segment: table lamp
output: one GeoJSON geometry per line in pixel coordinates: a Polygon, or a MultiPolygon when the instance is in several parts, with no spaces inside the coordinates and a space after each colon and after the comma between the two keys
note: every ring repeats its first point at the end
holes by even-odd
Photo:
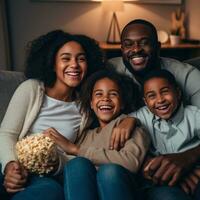
{"type": "Polygon", "coordinates": [[[103,10],[108,11],[114,12],[113,13],[109,28],[106,42],[110,44],[119,44],[120,42],[120,29],[116,14],[117,11],[123,11],[123,1],[121,0],[102,0],[102,6],[103,10]]]}

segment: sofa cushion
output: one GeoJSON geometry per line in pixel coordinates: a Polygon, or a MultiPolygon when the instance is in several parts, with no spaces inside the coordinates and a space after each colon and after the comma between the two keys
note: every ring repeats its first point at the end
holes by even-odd
{"type": "Polygon", "coordinates": [[[184,62],[188,63],[194,66],[198,69],[200,70],[200,57],[195,57],[197,58],[188,59],[190,60],[185,60],[184,62]]]}
{"type": "Polygon", "coordinates": [[[10,100],[15,90],[20,83],[25,80],[25,77],[23,73],[21,72],[6,71],[2,71],[0,70],[0,105],[0,124],[3,118],[10,100]]]}

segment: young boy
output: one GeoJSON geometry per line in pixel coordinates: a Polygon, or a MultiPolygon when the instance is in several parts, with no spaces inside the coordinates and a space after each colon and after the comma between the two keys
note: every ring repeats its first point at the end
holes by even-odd
{"type": "MultiPolygon", "coordinates": [[[[163,70],[157,70],[149,73],[145,78],[143,84],[143,96],[146,107],[143,107],[136,112],[130,114],[132,116],[137,117],[148,130],[151,136],[152,144],[151,153],[153,154],[154,158],[147,160],[144,166],[144,177],[150,179],[157,185],[162,185],[166,183],[170,186],[174,186],[177,181],[180,181],[180,184],[184,191],[193,193],[200,178],[199,174],[195,174],[195,178],[189,175],[184,177],[182,172],[188,172],[197,161],[190,158],[184,159],[182,152],[189,152],[200,144],[200,111],[197,107],[191,106],[185,106],[184,108],[181,98],[181,92],[177,84],[173,75],[169,71],[163,70]],[[181,167],[185,164],[186,167],[181,172],[181,167]]],[[[163,186],[159,192],[158,187],[155,193],[158,197],[159,193],[161,198],[165,198],[163,191],[164,189],[167,195],[171,194],[171,198],[168,196],[169,199],[188,199],[189,197],[178,188],[163,186]]]]}

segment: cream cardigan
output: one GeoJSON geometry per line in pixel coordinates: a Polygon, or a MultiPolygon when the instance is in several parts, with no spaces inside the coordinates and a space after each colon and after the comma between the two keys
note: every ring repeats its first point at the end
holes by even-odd
{"type": "MultiPolygon", "coordinates": [[[[28,80],[23,82],[16,90],[10,102],[3,120],[0,127],[0,162],[2,165],[2,173],[6,165],[9,162],[16,159],[14,152],[14,148],[17,141],[27,135],[32,124],[36,118],[39,112],[43,102],[43,98],[45,93],[45,89],[43,83],[37,80],[33,79],[28,80]]],[[[81,125],[80,130],[85,126],[81,125]]],[[[83,116],[81,124],[83,123],[83,116]]]]}

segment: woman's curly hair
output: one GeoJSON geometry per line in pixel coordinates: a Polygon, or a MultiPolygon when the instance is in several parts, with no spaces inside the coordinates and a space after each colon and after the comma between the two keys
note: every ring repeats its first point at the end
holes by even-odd
{"type": "Polygon", "coordinates": [[[132,79],[125,75],[122,75],[107,69],[105,69],[94,73],[90,76],[82,86],[80,96],[80,108],[82,115],[84,112],[88,118],[92,119],[93,122],[90,128],[94,128],[98,124],[98,120],[94,112],[91,108],[91,104],[93,90],[96,83],[98,81],[102,79],[107,78],[115,82],[118,86],[120,91],[120,95],[122,99],[123,107],[121,111],[121,113],[127,114],[134,111],[138,108],[138,104],[140,100],[140,95],[139,88],[134,82],[132,79]]]}
{"type": "Polygon", "coordinates": [[[56,30],[48,33],[39,37],[31,42],[27,46],[27,57],[25,65],[25,74],[27,78],[37,79],[43,82],[45,86],[52,87],[56,80],[56,74],[54,69],[55,67],[55,61],[56,55],[60,48],[65,44],[70,41],[74,41],[80,44],[86,53],[87,63],[88,66],[87,71],[88,72],[86,76],[96,71],[101,68],[102,68],[103,64],[103,57],[100,49],[96,41],[86,36],[82,35],[73,35],[65,32],[61,30],[56,30]]]}

